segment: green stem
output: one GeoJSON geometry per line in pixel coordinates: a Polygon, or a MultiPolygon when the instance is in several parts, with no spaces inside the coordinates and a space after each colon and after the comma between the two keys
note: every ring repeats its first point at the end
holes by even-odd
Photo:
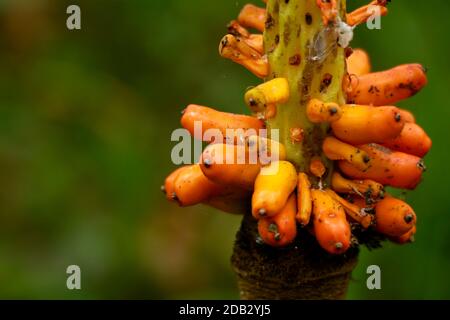
{"type": "MultiPolygon", "coordinates": [[[[336,30],[333,26],[325,27],[322,21],[321,12],[317,5],[315,0],[268,0],[266,29],[264,35],[265,49],[271,69],[270,79],[277,77],[284,77],[288,79],[290,87],[290,98],[288,102],[277,106],[277,116],[267,121],[268,129],[279,129],[280,140],[286,147],[288,160],[295,164],[298,170],[308,173],[310,159],[314,156],[321,156],[327,168],[328,178],[333,170],[332,163],[323,156],[321,149],[322,142],[328,131],[328,125],[315,125],[306,118],[306,105],[310,99],[316,98],[326,102],[336,102],[342,105],[345,101],[342,83],[345,72],[345,50],[337,45],[336,36],[336,30]],[[298,128],[303,129],[304,137],[302,142],[293,141],[290,130],[298,128]]],[[[346,10],[346,0],[340,0],[340,14],[342,18],[346,10]]],[[[328,181],[325,176],[324,182],[328,181]]]]}

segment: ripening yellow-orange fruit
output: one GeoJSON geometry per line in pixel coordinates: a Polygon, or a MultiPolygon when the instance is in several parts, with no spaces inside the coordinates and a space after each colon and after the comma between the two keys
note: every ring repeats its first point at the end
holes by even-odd
{"type": "MultiPolygon", "coordinates": [[[[221,112],[207,107],[191,104],[184,111],[181,120],[182,126],[189,131],[192,136],[199,140],[205,140],[204,132],[210,129],[218,129],[226,140],[227,134],[227,129],[235,130],[239,129],[246,130],[252,129],[257,132],[265,127],[263,122],[255,118],[250,116],[221,112]],[[195,133],[195,126],[196,122],[201,124],[201,131],[195,133]]],[[[223,141],[215,141],[216,143],[223,141]]]]}
{"type": "Polygon", "coordinates": [[[326,27],[329,23],[335,20],[338,12],[337,5],[337,0],[325,0],[327,1],[320,0],[316,0],[316,4],[319,8],[321,10],[323,23],[326,27]]]}
{"type": "Polygon", "coordinates": [[[390,240],[395,243],[400,244],[404,244],[412,242],[414,242],[414,237],[416,233],[416,224],[413,228],[404,234],[400,236],[394,237],[389,237],[389,241],[390,240]]]}
{"type": "Polygon", "coordinates": [[[359,196],[355,195],[354,194],[351,198],[350,196],[349,202],[353,203],[354,204],[366,212],[371,212],[375,205],[375,201],[373,201],[367,198],[363,198],[359,196]]]}
{"type": "Polygon", "coordinates": [[[331,160],[345,160],[352,164],[352,165],[360,170],[365,171],[370,167],[370,163],[371,159],[369,155],[364,151],[359,148],[353,146],[349,144],[343,142],[333,137],[328,137],[324,139],[322,149],[327,158],[331,160]]]}
{"type": "Polygon", "coordinates": [[[226,192],[226,187],[217,184],[209,180],[203,173],[199,165],[186,166],[177,176],[174,181],[174,193],[175,193],[177,202],[182,206],[192,206],[203,202],[214,196],[220,195],[226,192]]]}
{"type": "Polygon", "coordinates": [[[364,179],[366,180],[349,180],[345,178],[340,174],[338,172],[334,172],[332,176],[331,185],[333,190],[339,193],[346,193],[355,194],[355,193],[370,197],[376,198],[381,195],[384,191],[383,185],[372,180],[364,179]]]}
{"type": "Polygon", "coordinates": [[[266,10],[251,4],[248,4],[243,7],[238,17],[238,21],[242,26],[255,29],[261,32],[263,32],[265,28],[266,14],[266,10]]]}
{"type": "Polygon", "coordinates": [[[311,173],[315,176],[319,178],[323,177],[327,170],[324,163],[320,157],[316,156],[311,159],[309,168],[311,173]]]}
{"type": "Polygon", "coordinates": [[[398,136],[401,132],[405,123],[401,116],[398,108],[389,106],[375,108],[370,106],[356,105],[345,105],[340,107],[342,108],[342,115],[338,120],[331,123],[334,135],[342,141],[352,144],[381,143],[398,136]]]}
{"type": "Polygon", "coordinates": [[[347,24],[350,26],[356,26],[366,22],[369,18],[374,17],[374,14],[379,17],[387,14],[388,10],[385,6],[388,1],[373,0],[370,4],[362,6],[351,12],[346,15],[347,24]],[[377,6],[378,10],[376,12],[372,9],[377,6]]]}
{"type": "Polygon", "coordinates": [[[406,123],[416,123],[416,121],[415,117],[412,112],[409,111],[404,109],[399,108],[399,112],[402,118],[405,122],[406,123]]]}
{"type": "Polygon", "coordinates": [[[281,211],[272,217],[261,218],[258,222],[258,230],[259,234],[265,243],[275,247],[286,246],[294,241],[297,233],[296,218],[295,220],[296,210],[296,197],[294,192],[289,198],[281,211]]]}
{"type": "Polygon", "coordinates": [[[347,99],[348,103],[379,106],[391,105],[414,95],[424,87],[427,83],[427,79],[425,69],[419,64],[404,64],[388,70],[359,76],[352,76],[348,78],[349,82],[343,84],[347,94],[347,99]]]}
{"type": "Polygon", "coordinates": [[[257,135],[250,135],[246,140],[248,148],[248,152],[251,154],[256,155],[259,161],[262,165],[266,165],[273,161],[286,160],[286,149],[284,145],[280,142],[257,135]]]}
{"type": "Polygon", "coordinates": [[[418,125],[414,123],[406,123],[403,129],[400,134],[396,137],[389,140],[385,141],[382,145],[392,150],[399,151],[410,154],[420,157],[424,157],[430,150],[432,145],[432,141],[423,129],[418,125]]]}
{"type": "Polygon", "coordinates": [[[297,199],[298,203],[297,206],[297,213],[296,217],[297,221],[300,225],[305,226],[309,224],[312,211],[311,185],[308,177],[305,173],[301,172],[298,175],[298,179],[297,192],[298,194],[297,199]]]}
{"type": "Polygon", "coordinates": [[[228,32],[233,35],[238,39],[245,42],[248,46],[257,51],[258,53],[263,54],[264,52],[264,43],[262,34],[252,34],[237,21],[234,20],[229,23],[228,28],[228,32]]]}
{"type": "Polygon", "coordinates": [[[375,228],[378,232],[394,237],[399,237],[410,231],[416,225],[416,215],[411,207],[403,201],[389,196],[377,203],[375,209],[376,224],[375,228]]]}
{"type": "Polygon", "coordinates": [[[247,37],[243,37],[239,38],[240,40],[245,42],[246,44],[247,45],[256,51],[261,54],[263,54],[264,50],[263,36],[262,34],[251,34],[247,37]]]}
{"type": "Polygon", "coordinates": [[[162,189],[166,196],[167,200],[172,201],[176,201],[177,197],[175,191],[175,187],[174,182],[175,180],[182,171],[185,170],[186,166],[185,166],[178,168],[168,175],[165,180],[164,184],[162,187],[162,189]]]}
{"type": "Polygon", "coordinates": [[[354,203],[351,203],[338,195],[333,191],[329,189],[324,191],[329,194],[331,198],[341,205],[344,209],[348,216],[349,216],[355,221],[359,223],[363,228],[367,228],[371,225],[373,220],[371,215],[366,214],[362,209],[362,207],[360,207],[354,203]]]}
{"type": "Polygon", "coordinates": [[[350,246],[351,232],[350,226],[346,218],[346,215],[343,207],[331,198],[329,194],[324,191],[316,189],[311,190],[313,205],[314,227],[314,233],[321,247],[331,254],[341,254],[348,250],[350,246]]]}
{"type": "Polygon", "coordinates": [[[222,38],[219,48],[219,54],[223,57],[231,60],[236,63],[240,64],[246,68],[259,78],[265,78],[269,73],[269,65],[266,56],[261,54],[258,50],[250,46],[248,42],[242,41],[237,37],[233,35],[229,34],[222,38]]]}
{"type": "Polygon", "coordinates": [[[251,109],[255,113],[259,112],[263,112],[267,106],[275,104],[281,104],[287,102],[289,99],[289,84],[286,78],[275,78],[259,85],[247,91],[244,97],[246,103],[251,109]]]}
{"type": "Polygon", "coordinates": [[[350,75],[354,75],[359,76],[367,74],[371,72],[371,65],[369,56],[365,50],[361,49],[354,49],[352,53],[347,59],[347,70],[350,75]]]}
{"type": "Polygon", "coordinates": [[[255,182],[254,191],[252,198],[252,213],[255,218],[259,218],[267,216],[271,217],[277,214],[284,206],[289,196],[294,190],[297,184],[297,173],[295,168],[289,161],[280,161],[276,162],[273,162],[268,166],[262,168],[255,182]]]}
{"type": "Polygon", "coordinates": [[[360,149],[367,153],[371,160],[369,169],[363,171],[358,169],[350,163],[346,161],[339,161],[339,167],[344,174],[354,179],[370,179],[382,184],[398,188],[410,189],[414,189],[420,181],[425,168],[424,164],[422,159],[418,157],[404,153],[391,150],[376,144],[359,146],[360,149]]]}
{"type": "Polygon", "coordinates": [[[243,145],[217,144],[211,144],[207,146],[202,154],[200,162],[200,167],[204,175],[210,180],[221,185],[240,188],[246,190],[252,190],[254,186],[254,183],[261,169],[261,165],[258,160],[256,153],[254,158],[250,159],[247,147],[243,145]]]}
{"type": "Polygon", "coordinates": [[[323,101],[316,99],[312,99],[307,103],[306,113],[309,120],[314,123],[333,122],[338,120],[342,115],[342,110],[338,104],[332,102],[328,103],[324,103],[323,101]]]}

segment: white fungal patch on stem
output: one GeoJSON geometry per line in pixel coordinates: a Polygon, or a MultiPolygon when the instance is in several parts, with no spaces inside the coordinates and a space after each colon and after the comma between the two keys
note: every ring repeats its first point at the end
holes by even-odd
{"type": "Polygon", "coordinates": [[[349,25],[344,22],[339,18],[338,19],[336,28],[338,36],[338,45],[343,48],[347,48],[352,40],[353,40],[353,33],[354,27],[349,26],[349,25]]]}

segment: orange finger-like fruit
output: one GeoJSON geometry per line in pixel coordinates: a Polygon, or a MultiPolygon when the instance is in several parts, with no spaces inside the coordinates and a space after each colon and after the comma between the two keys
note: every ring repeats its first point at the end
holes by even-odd
{"type": "Polygon", "coordinates": [[[327,158],[331,160],[345,160],[352,164],[356,168],[360,170],[365,171],[369,168],[371,164],[371,160],[369,155],[364,151],[352,145],[343,142],[333,137],[328,137],[324,139],[322,149],[327,158]]]}
{"type": "Polygon", "coordinates": [[[257,49],[253,47],[246,41],[241,41],[241,39],[230,34],[228,34],[222,38],[219,47],[219,54],[223,57],[231,60],[236,63],[240,64],[246,68],[259,78],[265,78],[269,73],[269,64],[266,56],[261,54],[257,49]]]}
{"type": "Polygon", "coordinates": [[[390,240],[395,243],[400,244],[404,244],[414,242],[414,237],[416,233],[416,226],[414,226],[411,230],[400,236],[396,237],[389,237],[389,241],[390,240]]]}
{"type": "Polygon", "coordinates": [[[406,123],[416,123],[416,121],[415,117],[412,112],[409,111],[404,109],[399,108],[399,111],[402,118],[405,122],[406,123]]]}
{"type": "Polygon", "coordinates": [[[185,170],[186,166],[185,166],[178,168],[171,173],[167,176],[162,187],[162,189],[166,196],[167,200],[171,201],[175,201],[177,200],[177,196],[175,192],[175,183],[174,185],[175,180],[182,171],[185,170]]]}
{"type": "Polygon", "coordinates": [[[308,177],[304,172],[300,172],[298,176],[298,184],[297,188],[298,198],[297,197],[298,203],[298,209],[296,217],[297,221],[300,225],[305,226],[309,224],[312,210],[311,188],[311,184],[308,177]]]}
{"type": "Polygon", "coordinates": [[[338,203],[343,207],[348,216],[352,218],[353,220],[357,222],[364,228],[368,228],[372,223],[373,217],[365,212],[362,207],[360,207],[354,203],[351,203],[338,195],[333,191],[327,188],[326,192],[338,203]]]}
{"type": "Polygon", "coordinates": [[[371,159],[371,166],[365,171],[359,170],[350,163],[346,161],[339,161],[339,167],[344,174],[354,179],[370,179],[382,184],[398,188],[410,189],[414,189],[421,180],[425,167],[422,159],[413,155],[391,150],[376,144],[362,145],[359,148],[367,153],[371,159]]]}
{"type": "MultiPolygon", "coordinates": [[[[181,120],[182,126],[189,131],[192,136],[199,140],[211,141],[211,139],[205,139],[205,132],[210,129],[217,129],[223,136],[225,140],[227,136],[227,129],[231,131],[240,129],[245,130],[253,129],[256,133],[259,130],[264,128],[264,123],[254,117],[223,112],[218,111],[208,107],[191,104],[184,111],[181,120]],[[201,124],[201,130],[195,130],[195,123],[201,124]]],[[[235,132],[230,132],[234,136],[235,132]]]]}
{"type": "Polygon", "coordinates": [[[238,17],[238,21],[242,26],[255,29],[259,31],[263,32],[265,28],[266,10],[251,4],[248,4],[243,7],[238,17]]]}
{"type": "Polygon", "coordinates": [[[321,190],[312,190],[314,225],[314,233],[321,247],[331,254],[341,254],[348,250],[350,246],[351,232],[350,225],[346,219],[346,215],[343,207],[331,198],[329,194],[321,190]]]}
{"type": "Polygon", "coordinates": [[[261,169],[261,164],[259,163],[256,154],[254,159],[250,159],[248,151],[245,145],[215,144],[211,144],[206,148],[202,154],[200,162],[200,167],[206,177],[212,181],[218,184],[227,186],[240,188],[246,190],[252,190],[254,186],[254,183],[261,169]]]}
{"type": "Polygon", "coordinates": [[[332,102],[328,103],[324,103],[324,102],[318,99],[312,99],[307,103],[306,113],[309,120],[314,123],[333,122],[338,120],[342,115],[342,110],[338,104],[332,102]]]}
{"type": "Polygon", "coordinates": [[[414,123],[406,123],[400,135],[394,138],[384,142],[382,145],[389,148],[393,150],[399,151],[414,155],[420,157],[424,157],[430,150],[432,145],[432,141],[423,129],[418,125],[414,123]]]}
{"type": "Polygon", "coordinates": [[[254,191],[252,198],[252,213],[255,218],[259,218],[267,216],[271,217],[277,214],[284,206],[289,196],[294,190],[297,184],[298,175],[295,168],[289,161],[276,161],[278,162],[273,162],[268,166],[262,168],[255,182],[254,191]]]}
{"type": "Polygon", "coordinates": [[[289,198],[283,208],[279,213],[272,217],[261,218],[258,222],[258,232],[265,243],[275,247],[285,246],[293,242],[296,236],[297,232],[296,222],[295,218],[296,212],[296,197],[294,192],[289,198]]]}
{"type": "Polygon", "coordinates": [[[381,233],[393,237],[400,237],[412,229],[416,223],[416,216],[412,208],[402,200],[391,197],[387,197],[376,204],[375,209],[376,224],[375,229],[381,233]]]}
{"type": "Polygon", "coordinates": [[[383,185],[372,180],[351,180],[345,179],[342,175],[335,171],[332,176],[331,185],[333,190],[339,193],[359,194],[360,195],[371,198],[371,197],[376,198],[384,193],[384,189],[383,185]]]}
{"type": "Polygon", "coordinates": [[[203,173],[199,165],[186,166],[177,176],[174,181],[174,190],[178,203],[182,206],[192,206],[203,202],[211,198],[211,197],[220,195],[226,192],[226,187],[217,184],[209,180],[203,173]]]}
{"type": "Polygon", "coordinates": [[[390,105],[410,97],[414,95],[422,89],[427,83],[426,70],[419,64],[405,64],[385,71],[367,74],[360,76],[350,76],[350,83],[343,83],[347,93],[347,102],[352,103],[366,105],[373,105],[377,106],[390,105]]]}
{"type": "Polygon", "coordinates": [[[349,74],[359,76],[367,74],[371,72],[371,65],[369,56],[367,52],[361,49],[354,49],[351,55],[347,59],[347,70],[349,74]]]}
{"type": "Polygon", "coordinates": [[[361,24],[369,20],[370,18],[383,16],[387,14],[389,10],[385,6],[387,1],[385,0],[384,1],[378,0],[374,0],[369,4],[361,7],[347,14],[346,18],[347,20],[347,24],[351,26],[356,26],[361,24]],[[376,8],[374,12],[374,7],[376,8]]]}
{"type": "Polygon", "coordinates": [[[343,141],[352,144],[382,143],[389,139],[397,137],[401,132],[405,123],[401,116],[398,108],[389,106],[375,108],[370,106],[356,105],[345,105],[340,107],[342,108],[342,115],[338,120],[331,123],[334,135],[343,141]]]}

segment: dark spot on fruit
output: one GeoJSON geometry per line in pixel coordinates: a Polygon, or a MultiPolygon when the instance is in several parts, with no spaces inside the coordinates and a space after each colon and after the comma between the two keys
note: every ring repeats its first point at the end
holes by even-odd
{"type": "Polygon", "coordinates": [[[423,171],[421,172],[425,172],[427,168],[426,167],[423,159],[422,159],[417,163],[417,167],[421,170],[423,171]]]}
{"type": "Polygon", "coordinates": [[[380,91],[377,87],[372,85],[369,89],[368,92],[372,94],[378,94],[380,91]]]}
{"type": "Polygon", "coordinates": [[[204,159],[203,163],[205,168],[207,168],[207,169],[211,167],[212,166],[212,162],[211,159],[207,158],[205,159],[204,159]]]}
{"type": "Polygon", "coordinates": [[[370,157],[368,155],[364,155],[363,158],[364,163],[368,163],[370,161],[370,157]]]}
{"type": "Polygon", "coordinates": [[[221,43],[222,47],[226,47],[228,43],[228,39],[229,38],[225,37],[223,38],[221,43]]]}
{"type": "Polygon", "coordinates": [[[409,213],[404,216],[404,221],[409,224],[410,223],[414,220],[414,217],[412,213],[409,213]]]}

